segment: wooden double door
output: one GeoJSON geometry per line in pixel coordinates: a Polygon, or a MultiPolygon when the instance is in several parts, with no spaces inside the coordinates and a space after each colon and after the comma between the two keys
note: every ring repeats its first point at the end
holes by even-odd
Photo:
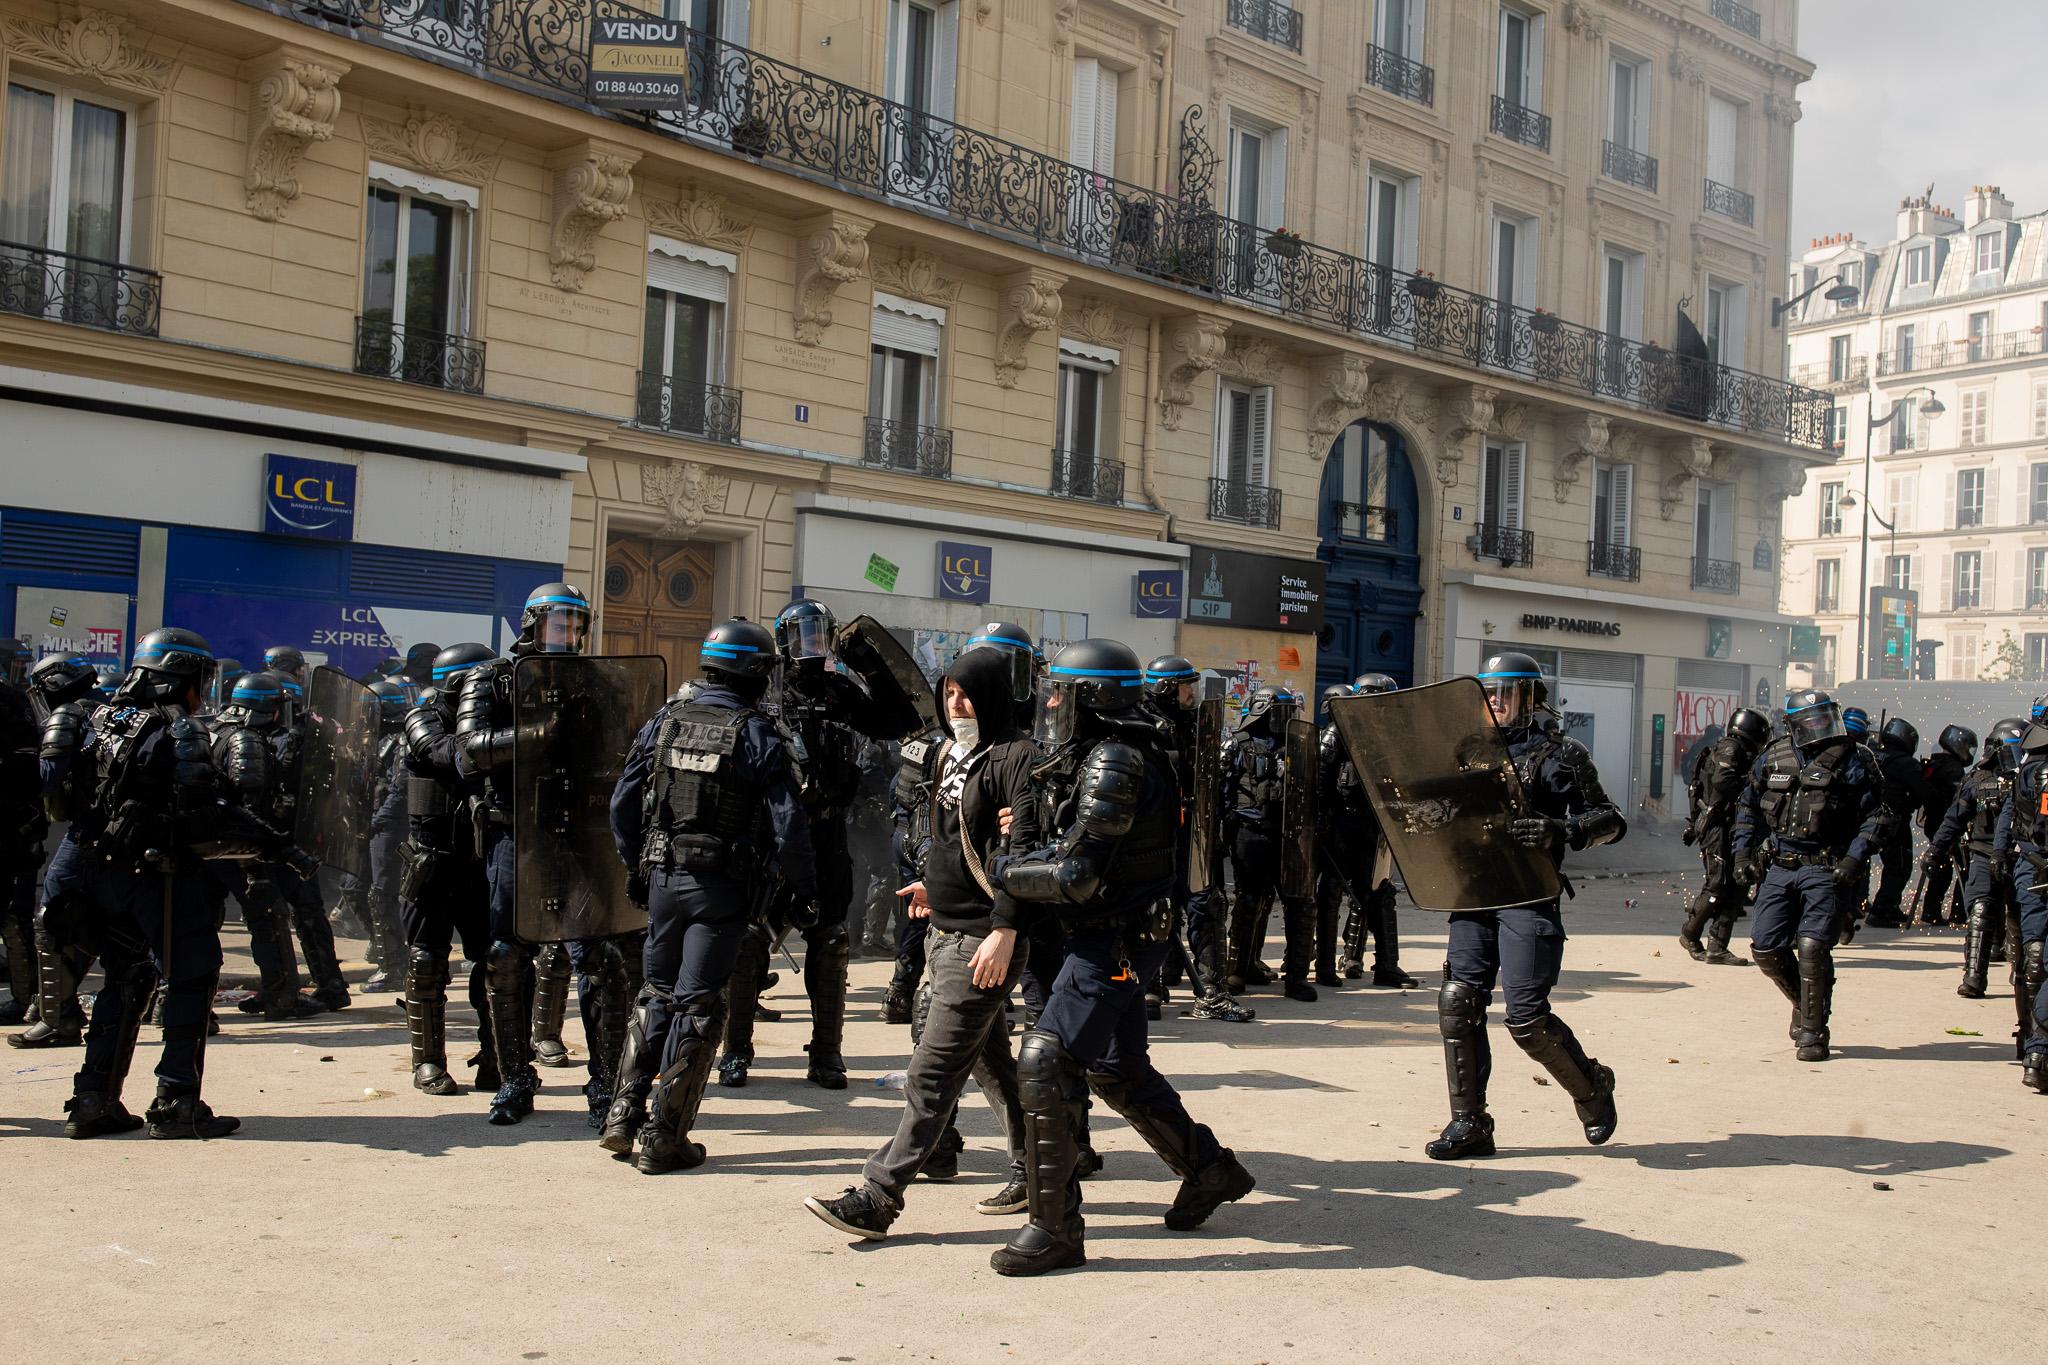
{"type": "Polygon", "coordinates": [[[608,544],[603,586],[603,653],[611,655],[653,654],[665,658],[670,689],[697,673],[697,649],[712,623],[714,556],[711,546],[694,542],[661,541],[647,536],[613,536],[608,544]]]}

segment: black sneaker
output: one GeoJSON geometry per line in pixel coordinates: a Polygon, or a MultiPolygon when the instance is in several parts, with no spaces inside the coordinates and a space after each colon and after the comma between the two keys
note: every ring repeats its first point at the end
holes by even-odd
{"type": "Polygon", "coordinates": [[[844,1233],[870,1241],[882,1241],[897,1215],[897,1210],[874,1195],[864,1186],[848,1187],[838,1198],[823,1200],[816,1197],[805,1197],[804,1206],[822,1221],[844,1233]]]}
{"type": "Polygon", "coordinates": [[[132,1132],[144,1126],[144,1120],[129,1112],[118,1098],[110,1099],[100,1092],[83,1092],[67,1100],[64,1107],[68,1116],[63,1127],[64,1137],[80,1140],[132,1132]]]}
{"type": "Polygon", "coordinates": [[[1223,1149],[1217,1159],[1190,1179],[1183,1181],[1163,1221],[1169,1229],[1179,1231],[1191,1230],[1198,1227],[1222,1204],[1240,1199],[1255,1187],[1255,1178],[1239,1163],[1230,1149],[1223,1149]]]}
{"type": "Polygon", "coordinates": [[[1296,980],[1286,983],[1284,990],[1285,997],[1290,1000],[1306,1003],[1317,1002],[1318,996],[1316,989],[1305,980],[1296,980]]]}
{"type": "Polygon", "coordinates": [[[52,1027],[47,1021],[39,1019],[22,1032],[8,1035],[7,1042],[10,1047],[21,1049],[39,1049],[81,1046],[83,1039],[83,1029],[77,1026],[61,1029],[52,1027]]]}
{"type": "Polygon", "coordinates": [[[843,1090],[847,1088],[847,1071],[842,1057],[836,1051],[827,1053],[812,1053],[810,1045],[806,1045],[806,1052],[810,1057],[806,1073],[806,1080],[827,1090],[843,1090]]]}
{"type": "Polygon", "coordinates": [[[1218,992],[1202,1000],[1190,1009],[1182,1011],[1182,1018],[1237,1023],[1251,1022],[1256,1016],[1255,1010],[1241,1005],[1227,993],[1218,992]]]}
{"type": "Polygon", "coordinates": [[[1411,989],[1419,987],[1420,982],[1400,968],[1376,968],[1372,975],[1372,984],[1377,987],[1411,989]]]}
{"type": "Polygon", "coordinates": [[[966,1144],[955,1128],[950,1127],[943,1132],[921,1168],[921,1174],[927,1179],[935,1181],[948,1181],[957,1177],[960,1169],[960,1155],[966,1144]]]}
{"type": "Polygon", "coordinates": [[[153,1139],[211,1139],[224,1137],[236,1131],[241,1124],[238,1118],[218,1116],[195,1094],[173,1098],[158,1097],[147,1111],[148,1136],[153,1139]]]}
{"type": "Polygon", "coordinates": [[[525,1076],[516,1076],[503,1083],[495,1094],[488,1110],[487,1121],[496,1127],[516,1125],[533,1112],[537,1079],[525,1076]]]}
{"type": "Polygon", "coordinates": [[[996,1193],[976,1203],[974,1207],[977,1213],[986,1216],[998,1216],[1009,1215],[1024,1211],[1028,1205],[1028,1188],[1022,1176],[1013,1174],[1007,1184],[996,1193]]]}
{"type": "Polygon", "coordinates": [[[748,1082],[748,1074],[753,1058],[750,1052],[732,1052],[722,1057],[717,1064],[718,1083],[721,1087],[738,1088],[746,1086],[748,1082]]]}

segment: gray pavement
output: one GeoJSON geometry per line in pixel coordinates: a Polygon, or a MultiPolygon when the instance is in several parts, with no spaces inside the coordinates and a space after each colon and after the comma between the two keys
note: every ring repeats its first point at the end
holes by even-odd
{"type": "MultiPolygon", "coordinates": [[[[1016,1220],[976,1217],[971,1206],[1002,1178],[992,1117],[970,1096],[962,1178],[918,1185],[887,1243],[854,1246],[802,1210],[804,1194],[837,1192],[893,1126],[901,1102],[873,1080],[903,1063],[908,1033],[878,1022],[885,964],[856,963],[849,1091],[829,1095],[802,1082],[807,1009],[786,969],[750,1088],[711,1092],[699,1132],[712,1157],[702,1170],[646,1179],[603,1155],[583,1121],[579,1071],[550,1071],[538,1115],[513,1130],[486,1126],[483,1095],[434,1100],[409,1089],[402,1018],[388,995],[300,1024],[230,1021],[209,1055],[208,1096],[246,1126],[212,1145],[62,1140],[57,1130],[74,1054],[0,1053],[0,1169],[7,1171],[0,1359],[603,1360],[913,1361],[1672,1360],[2031,1359],[2045,1313],[2025,1287],[2040,1236],[2034,1202],[2048,1177],[2047,1100],[2022,1090],[2009,1041],[2013,1004],[1999,968],[1990,1000],[1958,1000],[1954,933],[1870,934],[1842,952],[1834,1061],[1800,1065],[1785,1040],[1786,1005],[1754,970],[1696,965],[1673,942],[1685,882],[1670,872],[1581,881],[1557,1009],[1619,1077],[1620,1133],[1605,1149],[1585,1146],[1567,1099],[1519,1054],[1492,1016],[1500,1158],[1442,1166],[1421,1155],[1446,1115],[1433,1001],[1444,921],[1409,909],[1402,918],[1420,991],[1342,990],[1308,1006],[1255,995],[1261,1019],[1244,1027],[1167,1020],[1154,1027],[1158,1060],[1261,1183],[1197,1234],[1168,1233],[1159,1220],[1173,1183],[1126,1127],[1098,1110],[1094,1131],[1109,1167],[1086,1187],[1091,1266],[1044,1282],[1002,1281],[986,1265],[1016,1220]]],[[[128,1098],[140,1109],[154,1039],[147,1036],[128,1098]]],[[[248,971],[235,933],[229,972],[248,971]]]]}

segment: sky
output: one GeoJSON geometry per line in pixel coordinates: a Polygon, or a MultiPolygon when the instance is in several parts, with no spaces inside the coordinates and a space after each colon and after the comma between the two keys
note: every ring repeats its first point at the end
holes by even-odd
{"type": "Polygon", "coordinates": [[[1799,51],[1817,67],[1815,78],[1798,89],[1804,117],[1796,127],[1791,251],[1796,260],[1812,238],[1848,230],[1876,244],[1892,239],[1899,200],[1935,184],[1935,202],[1960,213],[1971,185],[1999,184],[2020,214],[2048,211],[2048,68],[2048,0],[1801,0],[1799,51]]]}

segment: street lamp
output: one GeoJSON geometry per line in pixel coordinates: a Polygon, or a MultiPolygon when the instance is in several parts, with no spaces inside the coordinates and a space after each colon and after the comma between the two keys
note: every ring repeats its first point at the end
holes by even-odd
{"type": "Polygon", "coordinates": [[[1859,588],[1857,622],[1856,680],[1865,679],[1867,617],[1868,613],[1868,561],[1870,522],[1874,517],[1891,533],[1894,525],[1875,514],[1870,502],[1870,486],[1873,438],[1875,431],[1892,422],[1915,395],[1924,392],[1927,396],[1917,409],[1920,414],[1931,418],[1941,416],[1946,410],[1931,387],[1920,386],[1895,399],[1882,417],[1869,417],[1866,422],[1862,499],[1863,515],[1860,536],[1859,588]]]}
{"type": "Polygon", "coordinates": [[[1783,315],[1825,287],[1824,299],[1839,305],[1853,304],[1859,299],[1858,288],[1847,283],[1843,274],[1839,273],[1827,280],[1821,281],[1789,299],[1773,299],[1771,321],[1773,327],[1779,326],[1783,315]]]}

